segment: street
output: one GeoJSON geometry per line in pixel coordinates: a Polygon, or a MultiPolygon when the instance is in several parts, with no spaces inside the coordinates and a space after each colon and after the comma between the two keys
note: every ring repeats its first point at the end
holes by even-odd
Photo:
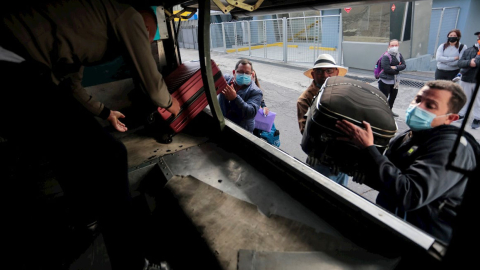
{"type": "MultiPolygon", "coordinates": [[[[303,75],[304,71],[310,68],[313,64],[295,64],[263,59],[249,58],[258,77],[259,83],[264,95],[264,99],[266,104],[269,109],[277,114],[275,120],[275,126],[280,132],[281,149],[300,160],[305,161],[307,156],[301,149],[300,144],[302,137],[299,131],[296,113],[296,102],[301,93],[310,85],[312,80],[303,75]]],[[[418,81],[413,80],[412,86],[401,84],[392,110],[400,116],[396,120],[398,128],[398,133],[405,131],[408,127],[405,123],[405,114],[406,110],[425,80],[430,74],[422,73],[418,81]]],[[[241,57],[240,55],[211,52],[211,59],[215,61],[224,74],[231,74],[237,62],[241,57]]],[[[363,196],[367,199],[374,202],[378,192],[365,185],[360,185],[350,180],[348,188],[363,196]]],[[[373,74],[373,67],[371,72],[358,70],[354,71],[349,71],[347,75],[355,78],[364,80],[376,87],[378,86],[373,74]]],[[[194,60],[198,60],[198,51],[190,49],[180,49],[183,62],[194,60]]],[[[470,128],[471,118],[466,127],[466,131],[470,133],[478,140],[480,140],[480,130],[473,130],[470,128]]],[[[409,77],[415,78],[415,72],[408,72],[409,77]]],[[[461,121],[454,124],[460,127],[461,121]]]]}

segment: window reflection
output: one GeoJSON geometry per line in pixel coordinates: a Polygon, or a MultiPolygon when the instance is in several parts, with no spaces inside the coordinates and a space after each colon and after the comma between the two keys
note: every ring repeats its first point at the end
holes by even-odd
{"type": "Polygon", "coordinates": [[[390,3],[381,4],[364,6],[354,6],[348,13],[342,8],[343,31],[344,41],[375,42],[388,42],[390,39],[390,3]]]}

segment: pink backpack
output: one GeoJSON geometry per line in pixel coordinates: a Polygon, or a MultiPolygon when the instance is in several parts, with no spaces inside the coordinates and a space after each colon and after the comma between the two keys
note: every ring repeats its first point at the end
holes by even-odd
{"type": "Polygon", "coordinates": [[[375,78],[375,79],[379,79],[380,73],[384,71],[383,70],[381,67],[381,61],[384,55],[387,55],[391,63],[392,59],[391,55],[387,52],[385,52],[378,60],[375,66],[374,72],[375,78]]]}

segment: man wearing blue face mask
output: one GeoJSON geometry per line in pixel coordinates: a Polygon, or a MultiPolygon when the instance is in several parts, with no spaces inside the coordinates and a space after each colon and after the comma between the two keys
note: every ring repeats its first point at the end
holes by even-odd
{"type": "Polygon", "coordinates": [[[254,119],[260,106],[261,102],[263,98],[263,94],[259,87],[255,84],[255,72],[253,71],[252,64],[248,59],[241,59],[237,63],[233,72],[233,76],[227,74],[223,75],[227,82],[227,86],[218,97],[218,98],[223,115],[227,118],[250,132],[253,132],[255,125],[254,119]]]}
{"type": "MultiPolygon", "coordinates": [[[[448,244],[452,233],[452,223],[456,213],[456,207],[461,203],[468,178],[465,174],[445,169],[458,132],[458,128],[450,124],[459,118],[458,113],[466,101],[466,96],[460,86],[450,81],[439,80],[428,82],[422,88],[406,112],[406,122],[410,129],[392,140],[385,155],[380,154],[374,145],[372,129],[368,123],[364,122],[365,130],[346,121],[337,122],[337,127],[349,136],[341,139],[350,142],[363,149],[365,157],[362,161],[367,171],[366,184],[378,190],[377,204],[383,207],[435,237],[448,244]]],[[[473,170],[476,166],[475,149],[478,149],[478,144],[470,134],[465,133],[460,142],[453,165],[466,170],[473,170]]]]}

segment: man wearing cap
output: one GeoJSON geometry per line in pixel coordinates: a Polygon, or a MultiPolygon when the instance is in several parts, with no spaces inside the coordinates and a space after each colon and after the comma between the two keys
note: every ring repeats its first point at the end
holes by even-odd
{"type": "MultiPolygon", "coordinates": [[[[305,128],[306,120],[305,115],[312,104],[313,100],[318,94],[321,87],[328,77],[339,76],[344,76],[347,72],[347,68],[336,65],[334,58],[328,54],[320,54],[314,64],[314,67],[304,72],[304,75],[313,80],[311,84],[300,96],[297,101],[297,114],[300,132],[303,134],[305,128]]],[[[348,175],[343,173],[339,173],[336,175],[332,173],[329,167],[322,165],[316,158],[308,156],[306,163],[317,171],[333,180],[334,181],[342,185],[347,186],[348,182],[348,175]]]]}
{"type": "MultiPolygon", "coordinates": [[[[460,117],[460,120],[464,118],[476,83],[475,77],[477,72],[480,65],[480,54],[479,50],[480,38],[480,30],[474,34],[477,36],[477,41],[472,47],[467,49],[462,56],[458,61],[458,65],[461,69],[460,73],[462,74],[460,85],[463,89],[467,97],[467,102],[459,113],[460,117]]],[[[472,129],[478,129],[480,126],[480,95],[477,95],[473,108],[472,107],[474,119],[471,126],[472,129]]]]}

